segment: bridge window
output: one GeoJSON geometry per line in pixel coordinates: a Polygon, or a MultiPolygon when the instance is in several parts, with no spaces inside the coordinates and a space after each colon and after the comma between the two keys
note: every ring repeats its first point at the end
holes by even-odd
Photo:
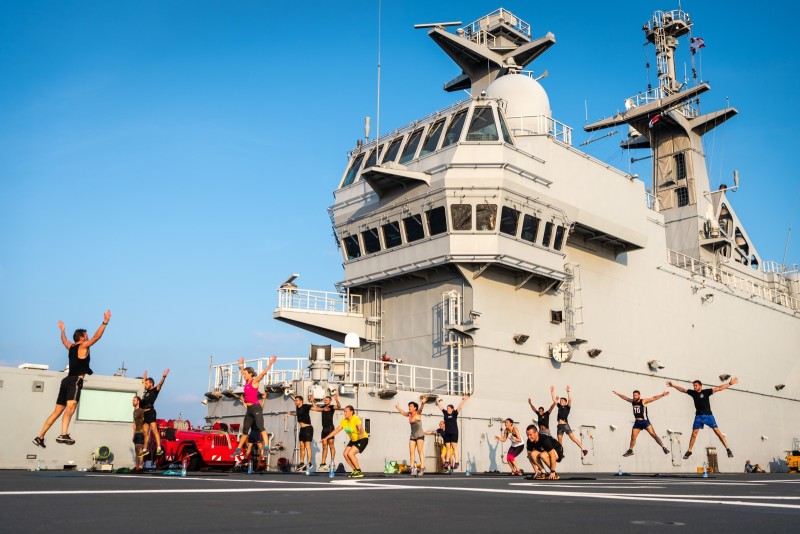
{"type": "Polygon", "coordinates": [[[553,230],[553,226],[554,226],[552,222],[546,222],[544,232],[543,234],[542,245],[546,247],[550,246],[553,230]]]}
{"type": "Polygon", "coordinates": [[[383,149],[383,145],[380,145],[377,149],[373,149],[370,153],[364,168],[367,169],[374,166],[376,164],[378,155],[383,149]]]}
{"type": "Polygon", "coordinates": [[[403,164],[413,159],[420,141],[422,135],[423,129],[419,128],[410,134],[399,161],[399,163],[403,164]]]}
{"type": "Polygon", "coordinates": [[[522,228],[520,237],[524,240],[535,243],[538,236],[538,230],[540,222],[540,219],[531,215],[526,214],[523,218],[522,228]]]}
{"type": "Polygon", "coordinates": [[[351,235],[344,237],[343,241],[345,253],[348,260],[352,260],[361,257],[361,251],[358,236],[351,235]]]}
{"type": "Polygon", "coordinates": [[[448,127],[443,144],[442,145],[443,148],[457,142],[459,140],[460,136],[468,109],[462,109],[453,115],[453,117],[448,127]]]}
{"type": "Polygon", "coordinates": [[[465,141],[498,141],[499,139],[497,128],[494,119],[493,111],[491,107],[486,106],[475,108],[465,141]]]}
{"type": "Polygon", "coordinates": [[[497,205],[493,204],[478,204],[476,207],[476,226],[478,230],[487,231],[495,231],[497,209],[497,205]]]}
{"type": "Polygon", "coordinates": [[[399,221],[393,221],[382,225],[384,241],[386,248],[392,248],[401,245],[402,241],[399,221]]]}
{"type": "Polygon", "coordinates": [[[678,207],[688,206],[689,202],[689,193],[687,187],[677,187],[675,191],[677,198],[678,207]]]}
{"type": "Polygon", "coordinates": [[[515,236],[517,231],[519,220],[520,212],[507,206],[503,206],[501,212],[500,232],[510,235],[515,236]]]}
{"type": "Polygon", "coordinates": [[[403,224],[405,232],[406,242],[413,242],[424,238],[424,230],[421,215],[413,215],[403,219],[403,224]]]}
{"type": "Polygon", "coordinates": [[[553,244],[554,250],[562,250],[565,233],[565,227],[560,225],[556,227],[555,239],[553,244]]]}
{"type": "Polygon", "coordinates": [[[364,158],[364,153],[361,153],[354,159],[352,164],[346,175],[342,185],[342,187],[352,184],[357,174],[361,167],[361,164],[364,158]]]}
{"type": "Polygon", "coordinates": [[[514,144],[512,136],[511,136],[502,113],[498,112],[498,116],[502,133],[505,141],[506,142],[512,145],[514,144]]]}
{"type": "Polygon", "coordinates": [[[402,140],[402,136],[393,140],[390,144],[382,161],[383,163],[392,162],[396,160],[402,140]]]}
{"type": "Polygon", "coordinates": [[[451,206],[451,214],[453,225],[453,230],[472,230],[472,204],[457,204],[451,206]]]}
{"type": "Polygon", "coordinates": [[[423,146],[420,152],[420,157],[435,151],[438,144],[439,139],[441,135],[445,119],[440,119],[433,123],[428,130],[423,146]]]}
{"type": "Polygon", "coordinates": [[[378,234],[377,229],[372,228],[362,232],[362,237],[364,244],[365,253],[369,254],[377,252],[381,250],[380,240],[378,234]]]}
{"type": "Polygon", "coordinates": [[[425,212],[428,224],[429,235],[433,236],[447,232],[447,223],[445,207],[441,206],[425,212]]]}

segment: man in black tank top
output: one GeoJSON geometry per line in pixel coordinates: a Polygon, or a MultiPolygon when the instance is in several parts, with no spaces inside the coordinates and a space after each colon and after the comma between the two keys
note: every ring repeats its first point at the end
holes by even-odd
{"type": "Polygon", "coordinates": [[[68,373],[61,383],[54,411],[47,418],[38,436],[33,439],[33,443],[42,448],[46,447],[44,437],[51,426],[63,413],[62,422],[62,433],[56,438],[56,442],[71,445],[76,441],[69,436],[69,425],[78,403],[83,385],[83,379],[85,375],[93,373],[90,367],[90,352],[89,348],[101,338],[110,319],[112,313],[108,309],[104,315],[103,323],[97,330],[93,337],[89,339],[85,329],[74,330],[73,338],[74,342],[69,342],[66,336],[63,321],[58,322],[62,343],[68,351],[69,365],[68,373]]]}
{"type": "Polygon", "coordinates": [[[143,372],[142,382],[144,391],[141,397],[140,406],[144,413],[144,430],[145,436],[143,449],[139,454],[143,457],[150,455],[149,444],[152,437],[156,444],[156,457],[164,453],[160,445],[160,434],[157,424],[157,414],[154,405],[166,378],[170,370],[166,369],[163,373],[159,383],[155,384],[153,378],[147,376],[147,370],[143,372]]]}
{"type": "Polygon", "coordinates": [[[634,455],[633,449],[638,435],[641,430],[646,430],[662,449],[665,454],[669,454],[669,449],[665,447],[663,443],[655,432],[653,427],[648,418],[646,406],[650,403],[662,398],[670,393],[666,390],[661,394],[646,399],[642,399],[639,390],[633,391],[633,399],[612,390],[612,392],[627,402],[631,403],[634,417],[634,424],[632,430],[629,449],[622,456],[627,457],[634,455]]]}
{"type": "Polygon", "coordinates": [[[537,417],[538,431],[539,434],[550,435],[550,418],[552,411],[556,405],[554,401],[546,411],[542,405],[537,409],[529,397],[528,401],[530,408],[533,410],[537,417]]]}
{"type": "MultiPolygon", "coordinates": [[[[336,429],[333,420],[334,414],[336,410],[341,410],[338,391],[334,391],[333,396],[326,396],[323,401],[324,403],[322,407],[317,406],[314,396],[310,395],[309,399],[312,411],[317,411],[321,412],[322,426],[322,431],[321,436],[326,436],[332,433],[336,429]],[[335,400],[335,406],[331,404],[331,400],[335,400]]],[[[329,467],[327,463],[327,458],[328,452],[330,449],[331,464],[335,464],[334,460],[336,452],[334,438],[322,440],[322,457],[321,462],[318,467],[318,471],[328,471],[329,467]]]]}

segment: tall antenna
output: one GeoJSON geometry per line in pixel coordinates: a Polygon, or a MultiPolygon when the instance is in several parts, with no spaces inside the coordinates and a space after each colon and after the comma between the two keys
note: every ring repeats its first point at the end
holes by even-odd
{"type": "MultiPolygon", "coordinates": [[[[381,10],[382,4],[381,0],[378,0],[378,42],[377,73],[377,102],[376,125],[376,133],[375,137],[376,147],[377,152],[380,133],[380,102],[381,76],[381,10]]],[[[380,155],[376,153],[376,158],[380,155]]]]}

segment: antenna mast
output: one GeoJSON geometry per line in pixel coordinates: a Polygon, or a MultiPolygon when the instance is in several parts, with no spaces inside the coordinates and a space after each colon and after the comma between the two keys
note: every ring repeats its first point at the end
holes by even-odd
{"type": "MultiPolygon", "coordinates": [[[[378,46],[377,69],[377,101],[376,124],[376,134],[375,136],[376,150],[378,149],[378,145],[380,134],[380,102],[381,76],[381,12],[382,4],[381,0],[378,0],[378,46]]],[[[376,153],[376,158],[377,158],[381,155],[376,153]]]]}

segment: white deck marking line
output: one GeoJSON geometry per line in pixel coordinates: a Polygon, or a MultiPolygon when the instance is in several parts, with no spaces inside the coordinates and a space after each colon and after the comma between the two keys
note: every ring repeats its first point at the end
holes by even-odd
{"type": "MultiPolygon", "coordinates": [[[[723,495],[707,495],[709,494],[699,495],[669,494],[651,493],[636,493],[635,495],[644,497],[673,498],[682,498],[689,497],[703,499],[709,498],[720,499],[743,499],[766,500],[796,500],[800,501],[800,496],[765,496],[743,495],[733,495],[729,496],[723,495]]],[[[543,487],[539,484],[533,483],[529,484],[521,483],[516,483],[515,486],[535,487],[534,486],[543,487]]],[[[575,486],[566,486],[570,488],[575,486]]],[[[619,494],[622,495],[629,495],[627,494],[619,494]]]]}
{"type": "MultiPolygon", "coordinates": [[[[65,495],[78,495],[149,494],[176,494],[229,493],[297,492],[317,492],[347,490],[365,491],[375,487],[371,485],[328,485],[324,487],[300,488],[228,488],[206,489],[147,489],[125,490],[54,490],[42,491],[38,490],[32,491],[6,491],[0,492],[0,496],[65,495]]],[[[395,489],[390,486],[383,486],[378,489],[395,489]]]]}

